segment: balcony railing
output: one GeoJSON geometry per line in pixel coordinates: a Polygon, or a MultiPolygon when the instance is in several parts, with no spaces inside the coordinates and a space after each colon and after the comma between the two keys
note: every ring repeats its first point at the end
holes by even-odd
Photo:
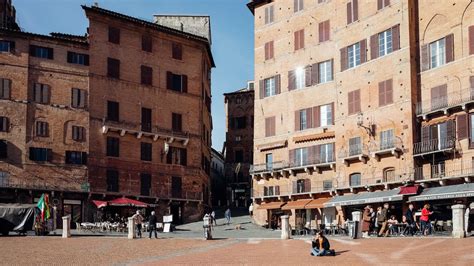
{"type": "Polygon", "coordinates": [[[391,154],[397,156],[402,152],[402,141],[397,137],[393,138],[391,138],[386,140],[375,142],[371,142],[370,147],[369,149],[372,155],[372,157],[377,158],[381,155],[386,154],[391,154]]]}
{"type": "Polygon", "coordinates": [[[339,159],[342,159],[343,163],[347,165],[352,161],[361,161],[365,163],[367,161],[369,154],[368,146],[365,144],[360,143],[362,144],[357,144],[349,145],[348,147],[340,149],[338,156],[339,159]]]}
{"type": "Polygon", "coordinates": [[[474,101],[474,88],[468,88],[460,91],[454,92],[449,92],[449,95],[446,96],[424,101],[417,103],[416,108],[416,115],[425,115],[434,112],[451,108],[458,106],[462,106],[463,105],[474,101]]]}
{"type": "Polygon", "coordinates": [[[325,154],[320,154],[315,156],[307,157],[302,160],[291,162],[281,161],[277,161],[270,164],[269,163],[252,165],[250,168],[250,174],[257,175],[270,174],[274,172],[281,171],[291,171],[304,168],[323,168],[328,167],[335,163],[335,157],[333,153],[329,153],[325,154]]]}
{"type": "Polygon", "coordinates": [[[415,168],[414,178],[416,181],[425,180],[439,179],[454,178],[464,178],[474,176],[474,165],[473,161],[469,160],[454,161],[456,162],[449,161],[444,163],[432,165],[427,165],[420,167],[415,168]]]}
{"type": "Polygon", "coordinates": [[[277,162],[261,164],[251,165],[250,168],[250,173],[253,174],[264,173],[269,172],[276,171],[289,167],[289,164],[285,161],[275,161],[277,162]]]}
{"type": "Polygon", "coordinates": [[[289,168],[296,168],[310,166],[320,165],[325,164],[329,164],[335,162],[335,157],[333,153],[326,153],[328,154],[323,154],[323,156],[321,156],[321,154],[314,156],[308,156],[308,157],[298,161],[290,162],[289,168]]]}
{"type": "Polygon", "coordinates": [[[455,139],[453,138],[440,138],[438,139],[433,139],[416,143],[414,145],[414,155],[419,155],[438,152],[454,149],[455,147],[455,139]]]}

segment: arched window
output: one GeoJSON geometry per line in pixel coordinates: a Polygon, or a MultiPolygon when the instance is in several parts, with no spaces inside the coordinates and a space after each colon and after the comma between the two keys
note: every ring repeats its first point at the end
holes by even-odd
{"type": "Polygon", "coordinates": [[[388,182],[395,181],[395,169],[392,167],[388,167],[390,168],[385,168],[383,172],[383,182],[388,182]]]}
{"type": "Polygon", "coordinates": [[[351,187],[354,186],[359,186],[361,183],[361,174],[359,173],[354,173],[349,176],[350,185],[351,187]]]}

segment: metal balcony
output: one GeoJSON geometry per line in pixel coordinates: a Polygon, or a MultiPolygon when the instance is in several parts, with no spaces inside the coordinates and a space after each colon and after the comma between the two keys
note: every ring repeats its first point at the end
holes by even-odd
{"type": "Polygon", "coordinates": [[[438,139],[433,139],[416,143],[414,145],[414,150],[413,152],[415,157],[430,154],[442,152],[451,152],[455,151],[455,139],[453,138],[440,138],[438,139]]]}
{"type": "Polygon", "coordinates": [[[372,158],[374,158],[379,161],[381,156],[388,155],[392,155],[397,157],[398,158],[401,154],[403,150],[402,147],[402,143],[400,139],[398,138],[392,138],[394,139],[390,139],[382,141],[376,142],[372,142],[371,145],[370,149],[372,158]]]}
{"type": "Polygon", "coordinates": [[[342,163],[343,163],[347,166],[349,166],[351,162],[358,161],[365,163],[366,163],[369,158],[369,153],[367,145],[363,144],[354,144],[356,145],[351,145],[350,144],[348,148],[342,148],[339,153],[339,159],[342,159],[342,163]]]}
{"type": "Polygon", "coordinates": [[[446,161],[443,163],[433,165],[429,164],[424,166],[415,168],[414,177],[415,181],[419,182],[432,181],[438,182],[442,185],[444,185],[446,180],[451,179],[464,179],[465,182],[469,182],[474,176],[474,163],[470,160],[460,160],[456,161],[446,161]]]}
{"type": "Polygon", "coordinates": [[[438,112],[442,112],[446,116],[452,108],[460,108],[465,111],[467,105],[474,102],[474,88],[467,88],[460,91],[454,92],[450,92],[447,96],[425,101],[418,102],[416,106],[416,115],[423,118],[423,120],[427,120],[428,116],[438,112]]]}

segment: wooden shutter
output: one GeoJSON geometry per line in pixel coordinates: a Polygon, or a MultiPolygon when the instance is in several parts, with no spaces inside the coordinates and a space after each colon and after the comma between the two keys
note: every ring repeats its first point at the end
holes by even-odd
{"type": "Polygon", "coordinates": [[[274,194],[276,195],[280,195],[280,186],[276,185],[274,188],[275,192],[274,194]]]}
{"type": "Polygon", "coordinates": [[[308,128],[312,128],[313,123],[312,120],[313,122],[312,115],[312,108],[307,108],[306,111],[307,127],[308,128]]]}
{"type": "Polygon", "coordinates": [[[360,112],[361,110],[360,90],[356,90],[355,92],[354,90],[354,111],[356,112],[360,112]]]}
{"type": "Polygon", "coordinates": [[[474,54],[474,25],[472,25],[468,28],[469,42],[468,40],[469,50],[469,55],[474,54]]]}
{"type": "Polygon", "coordinates": [[[281,92],[281,78],[279,73],[278,75],[274,76],[275,88],[276,94],[280,94],[281,92]]]}
{"type": "Polygon", "coordinates": [[[269,12],[269,16],[270,14],[269,19],[269,23],[273,22],[274,20],[274,8],[275,7],[271,6],[268,8],[270,9],[269,12]]]}
{"type": "Polygon", "coordinates": [[[377,0],[377,10],[381,10],[383,7],[383,1],[385,0],[377,0]]]}
{"type": "Polygon", "coordinates": [[[357,21],[358,19],[358,0],[352,0],[353,17],[353,20],[351,21],[357,21]]]}
{"type": "Polygon", "coordinates": [[[72,90],[72,106],[75,107],[79,107],[79,99],[80,95],[79,94],[79,90],[74,88],[72,90]]]}
{"type": "Polygon", "coordinates": [[[270,133],[271,129],[270,122],[270,118],[265,118],[265,137],[268,137],[272,135],[270,133]]]}
{"type": "Polygon", "coordinates": [[[67,53],[67,62],[69,63],[73,63],[73,61],[74,53],[69,51],[67,53]]]}
{"type": "Polygon", "coordinates": [[[395,51],[400,49],[400,28],[399,24],[393,27],[392,28],[392,51],[395,51]]]}
{"type": "Polygon", "coordinates": [[[30,45],[29,50],[30,56],[36,57],[36,46],[32,45],[30,45]]]}
{"type": "Polygon", "coordinates": [[[299,40],[299,35],[298,31],[295,31],[294,34],[294,49],[295,51],[299,49],[300,45],[299,40]]]}
{"type": "Polygon", "coordinates": [[[379,106],[384,106],[386,104],[385,99],[386,98],[385,95],[385,81],[381,81],[383,82],[379,82],[379,106]]]}
{"type": "Polygon", "coordinates": [[[365,39],[361,41],[360,42],[360,50],[361,64],[363,64],[363,63],[367,62],[367,40],[365,39]]]}
{"type": "Polygon", "coordinates": [[[421,58],[421,71],[425,71],[429,69],[430,69],[430,63],[429,65],[430,59],[428,45],[429,44],[426,44],[421,46],[421,54],[420,52],[421,58]]]}
{"type": "Polygon", "coordinates": [[[294,12],[296,12],[298,11],[298,4],[299,0],[293,0],[294,4],[294,10],[293,8],[294,12]]]}
{"type": "Polygon", "coordinates": [[[147,35],[142,35],[142,50],[148,52],[152,52],[152,40],[151,36],[147,35]]]}
{"type": "Polygon", "coordinates": [[[324,37],[325,41],[329,40],[330,38],[330,20],[328,20],[324,22],[324,37]]]}
{"type": "MultiPolygon", "coordinates": [[[[455,139],[455,125],[454,120],[449,120],[445,123],[447,123],[447,134],[446,136],[448,141],[455,139]]],[[[441,135],[440,138],[442,137],[441,135]]]]}
{"type": "Polygon", "coordinates": [[[454,59],[454,34],[450,34],[445,37],[446,56],[446,63],[452,62],[454,59]]]}
{"type": "Polygon", "coordinates": [[[269,42],[265,43],[264,47],[265,55],[265,60],[268,60],[269,58],[269,51],[268,53],[269,47],[269,43],[267,43],[269,42]]]}
{"type": "Polygon", "coordinates": [[[1,80],[2,84],[0,84],[2,87],[0,93],[0,98],[6,99],[10,99],[11,85],[11,80],[7,79],[0,79],[0,82],[1,80]]]}
{"type": "Polygon", "coordinates": [[[297,189],[297,181],[292,181],[292,191],[293,193],[297,193],[298,192],[297,189]]]}
{"type": "Polygon", "coordinates": [[[182,91],[183,93],[187,93],[188,91],[188,79],[187,75],[183,75],[181,76],[182,78],[182,91]]]}
{"type": "Polygon", "coordinates": [[[348,92],[348,113],[349,115],[354,113],[354,91],[350,91],[352,92],[348,92]]]}
{"type": "Polygon", "coordinates": [[[182,45],[177,43],[172,43],[172,58],[179,60],[182,60],[182,45]]]}
{"type": "Polygon", "coordinates": [[[300,110],[296,110],[298,111],[295,111],[295,131],[299,131],[301,130],[300,125],[300,110]]]}
{"type": "Polygon", "coordinates": [[[460,140],[468,138],[468,115],[466,114],[461,114],[456,117],[457,131],[458,140],[460,140]]]}
{"type": "Polygon", "coordinates": [[[319,83],[319,65],[320,64],[316,63],[311,66],[311,85],[315,85],[319,83]]]}
{"type": "Polygon", "coordinates": [[[390,5],[390,0],[384,0],[384,7],[386,7],[390,5]]]}
{"type": "Polygon", "coordinates": [[[296,86],[296,82],[295,71],[294,72],[293,70],[288,72],[288,89],[289,91],[294,90],[296,86]]]}
{"type": "Polygon", "coordinates": [[[304,48],[305,47],[305,43],[304,38],[305,40],[304,35],[304,29],[303,29],[299,31],[300,44],[300,48],[304,48]]]}
{"type": "Polygon", "coordinates": [[[89,66],[90,64],[89,59],[89,55],[84,55],[84,64],[85,66],[89,66]]]}
{"type": "Polygon", "coordinates": [[[262,80],[259,80],[259,91],[260,99],[263,99],[265,96],[264,79],[260,79],[262,80]]]}
{"type": "Polygon", "coordinates": [[[311,180],[309,179],[305,179],[304,182],[304,192],[310,192],[311,190],[311,180]]]}
{"type": "Polygon", "coordinates": [[[393,103],[393,80],[391,79],[385,81],[385,104],[389,104],[393,103]]]}
{"type": "Polygon", "coordinates": [[[172,72],[168,71],[166,73],[166,82],[167,82],[166,86],[168,90],[173,90],[173,76],[172,72]]]}
{"type": "Polygon", "coordinates": [[[319,42],[322,43],[320,42],[324,42],[324,22],[320,22],[318,25],[319,42]]]}
{"type": "Polygon", "coordinates": [[[331,105],[331,120],[333,126],[335,123],[335,105],[333,101],[330,105],[331,105]]]}
{"type": "Polygon", "coordinates": [[[306,87],[310,87],[312,84],[312,69],[311,65],[305,67],[305,85],[306,87]]]}
{"type": "Polygon", "coordinates": [[[48,85],[43,85],[42,88],[42,98],[41,102],[44,103],[49,103],[50,99],[50,86],[48,85]]]}
{"type": "Polygon", "coordinates": [[[345,48],[340,49],[341,57],[341,71],[343,71],[347,69],[348,65],[347,62],[348,64],[347,51],[347,47],[343,47],[345,48]]]}
{"type": "Polygon", "coordinates": [[[297,152],[293,149],[294,150],[289,150],[289,160],[290,166],[294,166],[296,155],[295,157],[295,152],[297,152]]]}
{"type": "Polygon", "coordinates": [[[313,122],[313,127],[316,128],[320,127],[321,124],[320,119],[320,106],[316,106],[314,107],[313,108],[313,118],[314,124],[313,122]]]}
{"type": "MultiPolygon", "coordinates": [[[[379,47],[378,38],[378,34],[375,34],[370,37],[370,50],[371,58],[372,60],[377,58],[379,54],[379,47]]],[[[378,0],[380,1],[382,0],[378,0]]]]}
{"type": "Polygon", "coordinates": [[[347,5],[347,24],[348,24],[352,23],[353,19],[352,18],[352,2],[348,2],[347,5]]]}

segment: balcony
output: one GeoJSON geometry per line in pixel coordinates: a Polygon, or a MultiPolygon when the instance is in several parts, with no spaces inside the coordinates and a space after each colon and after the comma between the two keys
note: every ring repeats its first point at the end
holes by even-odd
{"type": "Polygon", "coordinates": [[[431,154],[443,152],[455,152],[455,139],[451,137],[449,138],[445,138],[433,139],[420,142],[414,144],[414,150],[413,152],[415,157],[417,156],[421,156],[431,154]]]}
{"type": "Polygon", "coordinates": [[[252,192],[253,198],[263,199],[276,198],[286,197],[290,198],[294,196],[302,195],[306,195],[311,196],[314,194],[323,193],[329,193],[332,189],[332,185],[324,184],[324,181],[314,182],[309,181],[307,178],[305,184],[300,183],[300,184],[287,183],[287,182],[279,185],[269,186],[264,186],[262,189],[254,188],[252,192]]]}
{"type": "Polygon", "coordinates": [[[258,179],[259,177],[267,178],[271,176],[275,177],[279,177],[278,176],[283,169],[288,168],[289,164],[285,161],[278,161],[271,163],[261,164],[251,165],[250,168],[250,174],[258,179]]]}
{"type": "Polygon", "coordinates": [[[446,180],[453,179],[464,179],[465,182],[470,182],[474,174],[474,164],[472,160],[460,160],[458,161],[447,161],[443,163],[432,165],[427,165],[420,167],[415,168],[414,177],[415,181],[423,183],[423,182],[430,181],[438,182],[442,185],[445,185],[446,180]]]}
{"type": "Polygon", "coordinates": [[[351,162],[357,162],[355,161],[363,162],[364,164],[368,162],[369,157],[369,153],[367,145],[363,144],[356,144],[348,146],[350,147],[346,148],[342,148],[339,153],[339,157],[346,166],[349,166],[351,162]]]}
{"type": "Polygon", "coordinates": [[[388,171],[384,171],[368,178],[363,176],[358,180],[354,180],[351,182],[348,177],[343,181],[338,181],[334,188],[336,190],[341,190],[348,189],[352,191],[358,188],[363,188],[369,191],[373,188],[382,186],[386,189],[388,189],[390,185],[403,183],[414,180],[414,175],[413,170],[396,170],[395,169],[388,171]]]}
{"type": "Polygon", "coordinates": [[[402,143],[400,139],[398,138],[392,138],[394,139],[383,140],[385,141],[372,142],[371,145],[370,149],[372,158],[374,158],[378,161],[380,161],[380,158],[387,155],[396,156],[398,159],[401,154],[403,150],[402,147],[402,143]]]}
{"type": "Polygon", "coordinates": [[[462,110],[466,110],[467,105],[474,102],[474,88],[468,88],[457,92],[450,92],[447,96],[425,101],[419,102],[416,106],[416,115],[423,118],[423,120],[427,120],[429,116],[436,113],[441,112],[445,115],[449,114],[450,110],[457,108],[461,108],[462,110]]]}

